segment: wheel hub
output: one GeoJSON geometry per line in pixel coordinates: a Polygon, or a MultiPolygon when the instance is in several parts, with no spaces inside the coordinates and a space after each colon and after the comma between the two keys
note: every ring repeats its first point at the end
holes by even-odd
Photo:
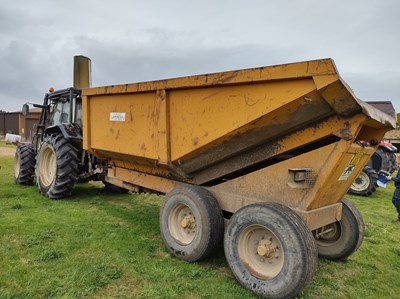
{"type": "Polygon", "coordinates": [[[188,214],[182,219],[181,224],[182,228],[187,229],[194,229],[196,224],[194,216],[192,214],[188,214]]]}
{"type": "Polygon", "coordinates": [[[275,255],[277,248],[272,246],[272,239],[267,240],[263,239],[261,241],[260,239],[257,249],[257,254],[262,257],[265,258],[270,259],[275,258],[275,255]]]}
{"type": "Polygon", "coordinates": [[[351,186],[351,190],[352,189],[355,191],[362,191],[367,189],[370,184],[370,179],[367,173],[361,172],[357,178],[356,178],[351,186]]]}
{"type": "Polygon", "coordinates": [[[252,275],[262,280],[270,279],[278,275],[283,267],[284,259],[284,253],[280,241],[272,231],[264,226],[255,224],[251,225],[241,232],[238,242],[238,250],[240,258],[243,264],[252,275]]]}
{"type": "Polygon", "coordinates": [[[195,237],[196,233],[196,219],[189,207],[183,204],[179,204],[172,209],[168,219],[168,225],[172,236],[176,242],[182,245],[187,245],[191,243],[195,237]]]}
{"type": "Polygon", "coordinates": [[[355,181],[356,184],[362,184],[363,183],[363,179],[359,177],[357,177],[355,181]]]}

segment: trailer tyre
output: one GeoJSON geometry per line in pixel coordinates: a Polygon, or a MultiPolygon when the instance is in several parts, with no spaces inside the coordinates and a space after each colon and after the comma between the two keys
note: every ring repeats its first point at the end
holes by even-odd
{"type": "Polygon", "coordinates": [[[35,160],[35,155],[33,147],[30,145],[17,145],[14,161],[14,177],[16,184],[23,185],[32,185],[34,181],[35,165],[36,161],[35,160]]]}
{"type": "Polygon", "coordinates": [[[344,260],[357,250],[363,241],[365,228],[364,222],[360,213],[354,205],[347,200],[343,200],[342,220],[316,230],[313,232],[315,237],[319,255],[320,256],[329,260],[340,261],[344,260]]]}
{"type": "Polygon", "coordinates": [[[181,186],[174,189],[166,195],[160,211],[160,227],[163,240],[167,248],[177,257],[184,260],[192,262],[204,259],[212,255],[218,248],[222,242],[224,227],[224,222],[222,212],[214,196],[207,190],[201,187],[195,186],[181,186]]]}
{"type": "Polygon", "coordinates": [[[303,220],[292,210],[282,205],[274,203],[266,204],[253,204],[242,208],[235,213],[230,220],[224,236],[224,248],[227,261],[234,275],[241,285],[256,294],[270,298],[290,298],[294,296],[309,283],[315,272],[318,258],[316,245],[312,234],[303,220]]]}
{"type": "Polygon", "coordinates": [[[77,180],[78,174],[78,164],[79,160],[78,155],[78,149],[73,146],[68,139],[64,138],[61,134],[57,134],[45,138],[38,153],[36,169],[36,175],[38,188],[40,193],[52,199],[57,199],[66,197],[70,195],[77,180]]]}

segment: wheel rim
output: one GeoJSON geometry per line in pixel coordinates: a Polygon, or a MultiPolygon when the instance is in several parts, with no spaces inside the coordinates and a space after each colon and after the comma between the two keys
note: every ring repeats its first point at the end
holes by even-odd
{"type": "Polygon", "coordinates": [[[281,243],[274,233],[264,226],[260,225],[251,225],[241,232],[239,237],[238,248],[239,257],[246,269],[254,276],[262,280],[270,279],[278,275],[283,268],[284,260],[284,252],[281,243]]]}
{"type": "Polygon", "coordinates": [[[352,189],[355,191],[362,191],[367,189],[370,184],[370,180],[369,176],[365,172],[361,172],[357,178],[355,180],[351,186],[351,190],[352,189]]]}
{"type": "Polygon", "coordinates": [[[339,222],[336,222],[329,225],[328,225],[316,230],[315,233],[316,238],[315,239],[319,247],[320,246],[331,246],[331,245],[339,240],[341,235],[341,227],[339,222]]]}
{"type": "Polygon", "coordinates": [[[175,240],[175,241],[181,245],[187,245],[191,243],[195,237],[196,231],[196,220],[193,214],[191,209],[187,206],[183,204],[178,204],[172,209],[170,214],[168,218],[168,224],[171,235],[175,240]]]}
{"type": "Polygon", "coordinates": [[[47,187],[51,185],[55,177],[57,168],[56,157],[56,155],[54,151],[51,147],[47,147],[42,150],[39,163],[40,180],[41,184],[47,187]]]}
{"type": "Polygon", "coordinates": [[[15,154],[14,167],[14,174],[15,178],[18,178],[20,171],[21,162],[21,158],[19,154],[15,154]]]}

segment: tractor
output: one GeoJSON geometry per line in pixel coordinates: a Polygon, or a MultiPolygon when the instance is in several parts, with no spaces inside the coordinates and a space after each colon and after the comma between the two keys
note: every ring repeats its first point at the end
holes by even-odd
{"type": "MultiPolygon", "coordinates": [[[[107,163],[95,157],[82,148],[82,103],[81,90],[90,86],[90,59],[84,56],[74,56],[74,87],[55,91],[52,87],[44,97],[43,104],[36,104],[28,103],[23,105],[22,114],[26,117],[29,113],[29,104],[42,109],[39,121],[36,125],[35,132],[31,143],[20,143],[16,150],[14,165],[14,175],[16,183],[22,185],[34,185],[35,178],[40,193],[52,199],[57,199],[70,196],[76,182],[85,182],[91,180],[103,180],[106,172],[107,163]]],[[[120,192],[120,188],[104,182],[107,189],[120,192]]]]}
{"type": "Polygon", "coordinates": [[[397,148],[389,142],[381,142],[377,150],[372,156],[366,165],[363,170],[354,181],[349,190],[350,194],[366,196],[370,196],[374,192],[378,186],[377,181],[379,172],[384,171],[390,174],[398,169],[396,162],[396,156],[397,148]]]}
{"type": "MultiPolygon", "coordinates": [[[[77,181],[104,180],[104,171],[107,165],[82,149],[82,103],[80,90],[73,87],[56,91],[52,89],[46,94],[42,105],[33,104],[33,106],[42,109],[39,122],[36,126],[35,133],[30,144],[21,144],[17,147],[15,156],[14,169],[15,183],[23,185],[32,185],[36,176],[37,185],[40,193],[52,199],[64,198],[70,195],[77,181]]],[[[24,104],[22,112],[25,117],[29,112],[29,104],[24,104]]]]}

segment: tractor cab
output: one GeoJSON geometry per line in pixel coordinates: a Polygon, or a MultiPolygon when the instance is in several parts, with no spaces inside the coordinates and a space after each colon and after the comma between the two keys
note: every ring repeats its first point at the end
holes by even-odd
{"type": "Polygon", "coordinates": [[[47,95],[50,101],[50,114],[49,119],[48,126],[55,126],[63,124],[75,124],[81,127],[82,123],[82,102],[79,90],[72,88],[67,89],[47,95]]]}
{"type": "MultiPolygon", "coordinates": [[[[82,139],[82,102],[80,89],[70,88],[54,91],[54,89],[50,88],[49,92],[45,94],[44,100],[42,105],[38,104],[31,104],[37,108],[42,108],[41,116],[37,125],[36,126],[35,134],[32,141],[35,151],[39,150],[39,145],[46,136],[54,134],[61,134],[66,138],[75,140],[80,143],[82,139]]],[[[29,112],[29,105],[25,104],[22,110],[25,117],[29,112]]]]}

